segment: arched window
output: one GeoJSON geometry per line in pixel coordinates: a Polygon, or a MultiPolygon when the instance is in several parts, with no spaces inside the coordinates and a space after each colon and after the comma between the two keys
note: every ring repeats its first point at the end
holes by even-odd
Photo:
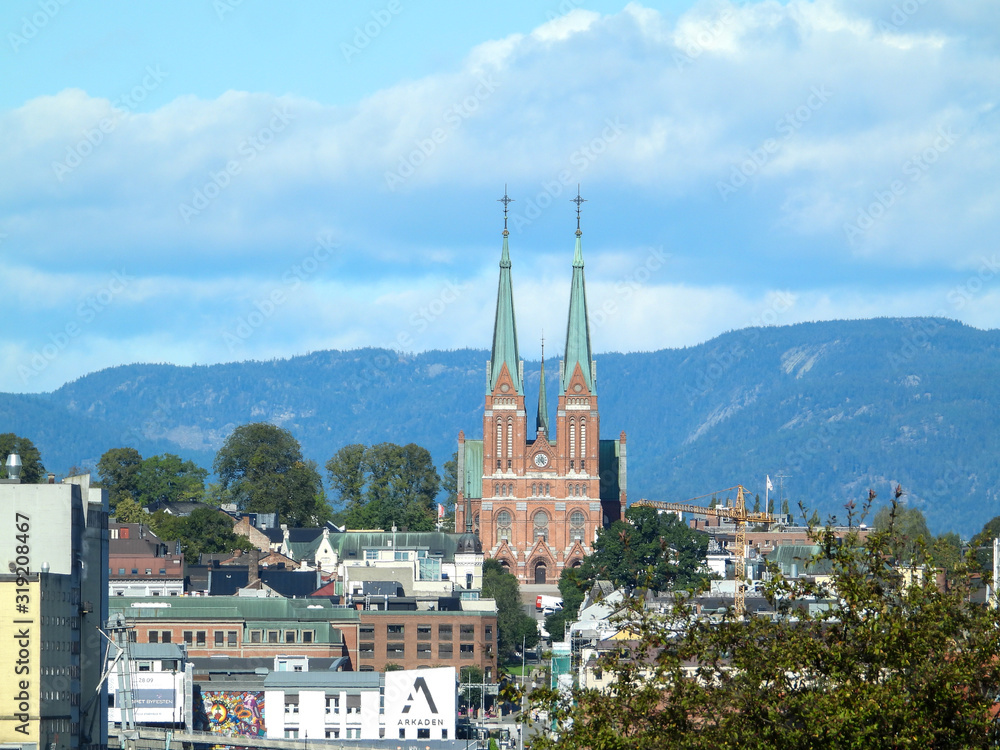
{"type": "Polygon", "coordinates": [[[575,458],[576,452],[576,429],[575,420],[570,420],[569,429],[569,443],[570,457],[571,459],[575,458]]]}
{"type": "Polygon", "coordinates": [[[515,485],[512,484],[508,485],[508,496],[513,497],[514,495],[514,486],[515,485]]]}
{"type": "Polygon", "coordinates": [[[549,496],[550,494],[550,487],[549,483],[546,483],[545,486],[545,493],[544,491],[545,496],[549,496]]]}
{"type": "Polygon", "coordinates": [[[499,483],[495,483],[494,486],[494,497],[499,497],[500,495],[500,487],[499,483]]]}
{"type": "Polygon", "coordinates": [[[478,513],[474,517],[474,530],[478,535],[480,528],[480,517],[478,513]]]}
{"type": "Polygon", "coordinates": [[[533,518],[534,537],[543,541],[547,541],[548,533],[548,526],[549,520],[547,514],[543,511],[537,511],[533,518]]]}
{"type": "Polygon", "coordinates": [[[509,541],[510,537],[511,525],[512,518],[510,512],[503,510],[498,513],[496,522],[497,526],[497,539],[501,541],[505,540],[509,541]]]}
{"type": "Polygon", "coordinates": [[[496,457],[498,462],[497,467],[501,467],[499,462],[502,458],[503,454],[502,438],[503,440],[503,427],[501,421],[498,419],[496,423],[496,457]]]}
{"type": "Polygon", "coordinates": [[[582,486],[582,496],[585,497],[588,495],[588,488],[586,483],[585,482],[582,486]]]}
{"type": "Polygon", "coordinates": [[[537,492],[537,484],[533,483],[532,486],[531,492],[532,496],[536,496],[537,492]]]}
{"type": "Polygon", "coordinates": [[[507,427],[507,441],[506,454],[508,459],[512,459],[513,433],[513,418],[509,417],[507,427]]]}
{"type": "Polygon", "coordinates": [[[580,455],[581,459],[586,458],[586,429],[587,425],[585,419],[581,419],[580,428],[580,455]]]}
{"type": "Polygon", "coordinates": [[[583,512],[579,510],[573,510],[570,515],[570,540],[576,540],[583,541],[584,539],[586,518],[583,512]]]}

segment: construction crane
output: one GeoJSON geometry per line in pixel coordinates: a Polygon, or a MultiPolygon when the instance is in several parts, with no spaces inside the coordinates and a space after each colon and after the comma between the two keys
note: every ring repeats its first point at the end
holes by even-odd
{"type": "Polygon", "coordinates": [[[747,511],[745,503],[745,489],[741,484],[720,491],[693,498],[683,503],[656,501],[641,499],[632,505],[642,507],[649,507],[660,510],[689,513],[728,519],[734,522],[736,531],[735,572],[735,615],[741,619],[745,613],[746,543],[746,523],[770,524],[778,522],[779,518],[766,512],[747,511]],[[703,507],[691,502],[727,491],[737,490],[736,505],[720,507],[703,507]]]}

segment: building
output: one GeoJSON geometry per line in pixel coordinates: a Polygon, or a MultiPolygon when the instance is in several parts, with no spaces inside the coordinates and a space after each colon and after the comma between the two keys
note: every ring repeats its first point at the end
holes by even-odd
{"type": "Polygon", "coordinates": [[[109,557],[108,566],[109,592],[111,596],[181,596],[184,592],[184,558],[175,542],[168,543],[161,540],[145,525],[110,522],[109,527],[109,557]]]}
{"type": "Polygon", "coordinates": [[[505,195],[505,221],[491,358],[487,365],[482,440],[472,440],[458,434],[458,499],[456,503],[456,528],[478,533],[485,554],[507,567],[523,583],[554,583],[565,567],[577,565],[591,550],[598,529],[622,518],[626,503],[626,442],[624,432],[617,439],[601,440],[596,367],[592,353],[586,297],[579,211],[583,199],[577,196],[578,216],[564,355],[560,365],[555,429],[551,429],[545,389],[544,350],[535,426],[528,425],[523,362],[519,357],[506,218],[507,199],[505,195]]]}
{"type": "MultiPolygon", "coordinates": [[[[193,668],[188,659],[185,647],[181,644],[165,643],[135,643],[128,646],[130,680],[132,689],[133,721],[138,724],[149,725],[164,725],[191,728],[193,724],[193,668]]],[[[118,700],[118,680],[112,674],[108,686],[109,699],[108,716],[109,727],[121,723],[121,706],[118,700]]],[[[112,655],[118,654],[118,646],[111,645],[112,655]]]]}
{"type": "Polygon", "coordinates": [[[107,746],[107,691],[102,684],[104,643],[99,630],[106,622],[108,599],[108,503],[106,491],[89,487],[90,475],[69,478],[58,484],[21,484],[18,477],[19,458],[12,454],[7,463],[10,479],[0,480],[0,571],[0,598],[4,603],[0,611],[0,669],[5,687],[0,693],[0,745],[51,750],[104,750],[107,746]]]}
{"type": "Polygon", "coordinates": [[[448,667],[417,670],[401,670],[383,674],[340,672],[272,672],[264,680],[264,715],[268,738],[321,739],[452,740],[456,738],[457,708],[457,683],[455,669],[448,667]]]}

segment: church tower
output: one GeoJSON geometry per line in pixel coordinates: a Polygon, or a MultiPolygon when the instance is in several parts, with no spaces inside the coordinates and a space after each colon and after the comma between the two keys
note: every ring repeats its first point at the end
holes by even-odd
{"type": "Polygon", "coordinates": [[[565,352],[559,371],[558,402],[555,433],[550,432],[543,351],[535,429],[528,433],[525,404],[523,361],[519,360],[507,228],[507,207],[511,198],[503,197],[505,219],[491,360],[487,363],[483,440],[468,440],[460,432],[458,454],[458,501],[456,505],[456,530],[464,527],[478,533],[486,556],[497,559],[523,583],[556,583],[564,568],[578,565],[591,550],[598,529],[622,517],[626,500],[625,434],[614,440],[600,440],[600,421],[597,401],[596,370],[592,355],[585,287],[580,207],[584,200],[577,195],[577,234],[572,266],[565,352]]]}

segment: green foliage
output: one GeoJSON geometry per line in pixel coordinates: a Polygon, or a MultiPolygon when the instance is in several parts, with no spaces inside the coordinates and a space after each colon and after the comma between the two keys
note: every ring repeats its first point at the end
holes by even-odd
{"type": "Polygon", "coordinates": [[[0,478],[8,478],[6,467],[6,459],[15,448],[20,457],[22,465],[20,480],[22,484],[31,484],[44,483],[47,479],[47,473],[42,463],[40,453],[29,438],[17,436],[13,433],[2,433],[0,437],[0,478]]]}
{"type": "MultiPolygon", "coordinates": [[[[460,683],[468,683],[470,686],[476,684],[481,685],[484,681],[484,670],[478,665],[461,666],[460,673],[460,683]]],[[[483,696],[481,687],[468,687],[461,692],[460,696],[464,705],[474,707],[479,706],[483,696]]]]}
{"type": "Polygon", "coordinates": [[[997,611],[970,601],[980,573],[970,562],[957,565],[949,587],[940,587],[922,566],[934,562],[919,549],[911,560],[895,556],[906,544],[890,524],[863,540],[853,534],[839,544],[830,528],[815,531],[814,540],[821,550],[812,562],[830,567],[830,583],[783,579],[775,569],[766,593],[784,614],[775,618],[703,618],[687,599],[676,599],[667,614],[647,610],[639,600],[630,602],[620,624],[636,637],[600,661],[614,685],[612,690],[575,689],[569,697],[544,687],[531,695],[535,707],[548,711],[555,735],[535,737],[534,750],[592,748],[768,748],[995,748],[999,729],[988,715],[1000,691],[1000,634],[997,611]],[[832,603],[830,609],[796,607],[795,602],[815,598],[832,603]]]}
{"type": "Polygon", "coordinates": [[[133,498],[139,497],[138,479],[143,460],[141,454],[136,450],[129,447],[109,449],[101,457],[98,463],[97,468],[102,487],[108,490],[110,506],[114,510],[122,496],[127,495],[133,498]]]}
{"type": "Polygon", "coordinates": [[[608,528],[599,530],[593,553],[584,559],[579,574],[589,584],[598,579],[608,579],[616,586],[628,589],[643,588],[666,591],[676,588],[688,589],[702,585],[708,577],[700,570],[708,547],[708,535],[689,528],[673,514],[659,513],[654,508],[633,506],[626,510],[626,521],[617,521],[608,528]]]}
{"type": "Polygon", "coordinates": [[[564,639],[565,628],[567,623],[575,622],[587,590],[593,582],[584,577],[582,566],[578,568],[564,568],[560,576],[558,587],[563,600],[563,608],[552,613],[545,618],[545,627],[553,641],[560,641],[564,639]]]}
{"type": "Polygon", "coordinates": [[[539,638],[536,621],[523,611],[518,581],[495,560],[484,560],[481,597],[496,600],[497,606],[499,665],[513,660],[515,652],[522,648],[522,644],[530,648],[537,644],[539,638]]]}
{"type": "Polygon", "coordinates": [[[236,428],[216,455],[214,469],[219,477],[221,487],[243,511],[264,513],[277,512],[282,522],[294,527],[318,526],[330,518],[330,510],[323,495],[322,482],[314,462],[304,460],[298,441],[288,431],[268,423],[251,423],[236,428]]]}
{"type": "Polygon", "coordinates": [[[379,529],[388,530],[395,524],[400,530],[415,531],[435,530],[437,517],[435,500],[440,487],[440,480],[428,450],[412,443],[402,446],[391,443],[380,443],[372,446],[353,444],[341,448],[326,464],[332,487],[338,495],[338,501],[345,511],[343,519],[350,528],[379,529]]]}
{"type": "Polygon", "coordinates": [[[894,552],[898,556],[905,560],[914,559],[920,550],[932,543],[933,538],[928,529],[924,515],[919,509],[900,505],[894,501],[891,505],[884,506],[878,510],[873,519],[873,528],[882,531],[893,530],[893,538],[899,546],[894,552]]]}
{"type": "Polygon", "coordinates": [[[119,523],[138,523],[149,524],[150,520],[150,516],[142,505],[135,500],[129,493],[124,493],[119,495],[118,501],[114,510],[114,514],[115,520],[119,523]]]}
{"type": "Polygon", "coordinates": [[[995,516],[983,526],[982,531],[972,539],[971,543],[972,547],[988,546],[992,545],[993,539],[997,538],[1000,534],[1000,516],[995,516]]]}
{"type": "Polygon", "coordinates": [[[179,456],[167,453],[160,456],[153,456],[143,460],[139,470],[136,485],[140,501],[145,505],[163,501],[198,501],[204,496],[204,483],[208,474],[207,470],[198,466],[191,461],[183,461],[179,456]]]}
{"type": "MultiPolygon", "coordinates": [[[[441,487],[447,494],[444,503],[445,511],[441,530],[447,532],[455,532],[456,511],[455,504],[457,500],[457,452],[455,452],[449,460],[444,463],[441,487]]],[[[462,528],[459,533],[465,532],[462,528]]]]}
{"type": "Polygon", "coordinates": [[[246,551],[252,550],[253,546],[248,538],[233,532],[233,522],[230,517],[215,508],[201,507],[194,510],[189,516],[179,517],[168,514],[161,510],[149,516],[148,523],[155,534],[165,541],[179,541],[187,564],[197,564],[202,553],[208,554],[233,552],[238,549],[246,551]]]}

